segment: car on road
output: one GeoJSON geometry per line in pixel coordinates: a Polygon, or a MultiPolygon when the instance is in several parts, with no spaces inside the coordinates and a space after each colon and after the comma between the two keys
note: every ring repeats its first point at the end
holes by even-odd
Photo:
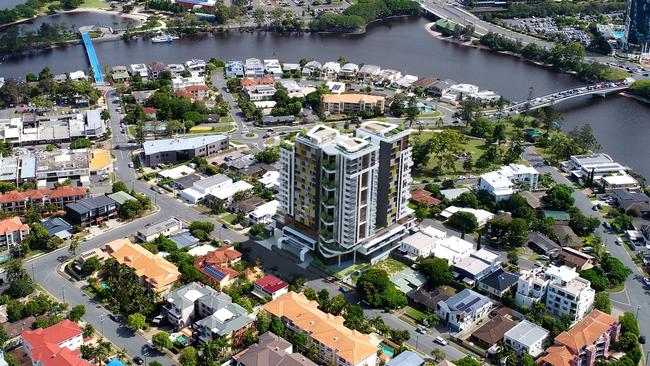
{"type": "Polygon", "coordinates": [[[130,167],[128,168],[134,168],[134,163],[132,162],[131,163],[130,162],[128,166],[130,167]]]}
{"type": "Polygon", "coordinates": [[[142,365],[144,362],[144,361],[141,357],[137,356],[133,358],[134,363],[138,365],[142,365]]]}
{"type": "Polygon", "coordinates": [[[109,317],[109,318],[115,322],[120,322],[120,318],[119,315],[114,314],[110,314],[109,317]]]}
{"type": "Polygon", "coordinates": [[[646,337],[642,335],[642,336],[639,337],[638,340],[640,344],[645,344],[646,342],[646,337]]]}
{"type": "Polygon", "coordinates": [[[448,344],[448,342],[441,337],[439,336],[437,336],[434,340],[434,342],[439,344],[443,346],[447,346],[448,344]]]}
{"type": "Polygon", "coordinates": [[[92,234],[88,234],[90,235],[85,236],[83,240],[84,241],[88,241],[94,238],[94,235],[92,234]]]}
{"type": "Polygon", "coordinates": [[[616,239],[615,243],[620,246],[621,245],[623,244],[623,240],[620,238],[616,238],[616,239]]]}
{"type": "Polygon", "coordinates": [[[232,243],[232,241],[228,239],[226,239],[222,241],[227,245],[231,245],[232,243]]]}
{"type": "Polygon", "coordinates": [[[343,292],[341,293],[346,293],[350,291],[349,288],[348,288],[344,286],[340,286],[339,289],[339,291],[343,292]]]}
{"type": "Polygon", "coordinates": [[[539,254],[538,259],[543,260],[549,260],[550,258],[546,255],[540,255],[539,254]]]}

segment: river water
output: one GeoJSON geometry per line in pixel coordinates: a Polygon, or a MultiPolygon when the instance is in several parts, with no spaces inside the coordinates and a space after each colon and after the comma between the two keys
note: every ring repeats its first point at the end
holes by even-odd
{"type": "MultiPolygon", "coordinates": [[[[401,18],[373,24],[364,35],[325,35],[319,34],[283,35],[272,33],[235,33],[205,37],[185,38],[170,44],[154,44],[146,40],[95,43],[95,49],[102,64],[111,66],[160,61],[166,63],[181,62],[191,58],[243,59],[248,57],[271,58],[295,62],[302,58],[312,58],[321,61],[335,60],[342,56],[354,63],[374,63],[384,67],[390,67],[422,77],[429,76],[476,84],[482,88],[494,90],[511,100],[525,100],[529,87],[533,86],[535,96],[583,84],[569,75],[558,74],[509,56],[441,41],[432,37],[423,27],[429,20],[422,18],[401,18]]],[[[631,99],[617,96],[603,99],[585,97],[559,106],[565,117],[563,129],[568,130],[575,126],[590,122],[596,136],[606,152],[645,176],[650,177],[650,165],[646,159],[650,153],[650,107],[631,99]]],[[[0,77],[22,77],[29,72],[37,72],[47,64],[57,73],[88,68],[83,46],[76,45],[3,60],[0,66],[0,77]]]]}
{"type": "Polygon", "coordinates": [[[0,9],[13,9],[16,5],[25,3],[27,1],[25,0],[0,0],[0,9]]]}

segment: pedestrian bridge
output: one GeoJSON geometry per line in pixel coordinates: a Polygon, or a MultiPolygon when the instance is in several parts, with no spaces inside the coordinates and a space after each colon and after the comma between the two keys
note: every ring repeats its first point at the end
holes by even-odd
{"type": "Polygon", "coordinates": [[[87,32],[82,32],[81,34],[84,46],[85,46],[86,53],[94,75],[94,79],[96,84],[103,84],[104,82],[102,71],[100,64],[95,51],[90,37],[87,32]]]}
{"type": "Polygon", "coordinates": [[[506,114],[510,115],[514,115],[525,112],[527,110],[534,110],[553,105],[572,99],[588,95],[604,97],[610,94],[620,92],[629,89],[629,83],[627,82],[611,83],[606,83],[570,89],[557,92],[538,97],[528,101],[519,102],[512,104],[505,109],[506,114]]]}

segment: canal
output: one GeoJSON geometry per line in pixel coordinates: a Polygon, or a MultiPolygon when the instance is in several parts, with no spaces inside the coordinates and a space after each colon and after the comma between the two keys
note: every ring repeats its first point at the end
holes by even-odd
{"type": "MultiPolygon", "coordinates": [[[[535,96],[583,84],[569,75],[558,74],[509,56],[446,42],[434,38],[423,29],[428,20],[423,18],[401,18],[373,24],[364,35],[311,34],[285,35],[273,33],[233,33],[204,37],[188,37],[170,44],[153,44],[147,40],[123,41],[95,43],[95,48],[102,65],[123,65],[161,61],[165,63],[181,62],[191,58],[245,59],[249,57],[270,58],[296,62],[302,58],[312,58],[322,61],[335,60],[342,56],[354,63],[373,63],[423,77],[429,76],[476,84],[482,88],[495,90],[511,100],[525,100],[529,87],[533,87],[535,96]]],[[[650,154],[650,125],[650,107],[629,98],[614,96],[606,99],[586,98],[567,102],[558,108],[565,116],[563,130],[587,123],[592,125],[595,134],[605,151],[645,176],[650,177],[650,164],[645,160],[650,154]]],[[[0,77],[22,77],[29,72],[37,72],[47,64],[56,73],[89,67],[81,44],[63,48],[35,52],[29,55],[5,59],[0,66],[0,77]]]]}

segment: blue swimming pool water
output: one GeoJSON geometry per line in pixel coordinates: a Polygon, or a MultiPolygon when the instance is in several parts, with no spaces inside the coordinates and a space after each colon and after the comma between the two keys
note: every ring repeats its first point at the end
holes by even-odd
{"type": "Polygon", "coordinates": [[[393,348],[383,342],[379,344],[379,346],[383,353],[388,356],[392,358],[395,353],[395,351],[393,348]]]}
{"type": "Polygon", "coordinates": [[[13,257],[9,254],[4,254],[6,255],[0,255],[0,263],[3,262],[10,260],[13,257]]]}
{"type": "Polygon", "coordinates": [[[620,39],[624,38],[624,32],[614,32],[613,34],[615,38],[620,39]]]}

